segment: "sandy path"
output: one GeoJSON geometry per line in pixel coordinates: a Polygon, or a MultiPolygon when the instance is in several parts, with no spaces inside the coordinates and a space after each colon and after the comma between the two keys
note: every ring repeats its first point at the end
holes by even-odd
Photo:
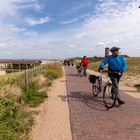
{"type": "MultiPolygon", "coordinates": [[[[138,90],[134,87],[128,86],[126,86],[124,80],[128,80],[124,78],[126,77],[122,77],[122,81],[120,83],[120,87],[119,85],[120,90],[124,91],[124,92],[134,98],[139,98],[140,100],[140,93],[136,91],[138,90]]],[[[88,73],[95,74],[95,75],[99,75],[99,73],[92,70],[88,70],[88,73]]],[[[109,78],[107,76],[103,75],[103,78],[105,81],[109,78]]]]}
{"type": "Polygon", "coordinates": [[[71,131],[70,125],[69,114],[68,104],[66,98],[66,90],[65,77],[62,78],[57,80],[56,80],[48,93],[49,97],[48,100],[44,101],[46,102],[42,104],[36,109],[40,112],[36,118],[36,123],[34,129],[33,127],[32,136],[33,140],[72,140],[71,131]]]}
{"type": "Polygon", "coordinates": [[[0,71],[0,75],[5,75],[5,71],[0,71]]]}

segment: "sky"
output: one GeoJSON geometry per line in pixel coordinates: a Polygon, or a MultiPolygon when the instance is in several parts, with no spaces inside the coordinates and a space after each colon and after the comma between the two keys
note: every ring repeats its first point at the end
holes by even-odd
{"type": "Polygon", "coordinates": [[[104,48],[109,47],[117,46],[121,48],[121,54],[126,54],[130,56],[140,56],[140,8],[138,8],[140,5],[140,0],[0,0],[0,59],[60,59],[81,56],[104,56],[104,48]]]}

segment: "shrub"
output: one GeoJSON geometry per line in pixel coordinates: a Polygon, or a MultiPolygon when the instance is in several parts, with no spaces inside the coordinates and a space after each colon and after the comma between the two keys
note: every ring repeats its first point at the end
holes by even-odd
{"type": "Polygon", "coordinates": [[[0,139],[3,140],[20,140],[19,137],[24,135],[24,138],[28,138],[26,137],[31,129],[31,127],[33,124],[34,120],[31,114],[28,113],[23,110],[16,102],[16,97],[10,93],[1,100],[0,101],[0,112],[1,110],[0,117],[0,139]]]}
{"type": "Polygon", "coordinates": [[[46,69],[45,71],[44,69],[44,76],[48,78],[46,79],[52,80],[56,79],[60,76],[59,72],[55,71],[57,70],[50,69],[46,69]]]}
{"type": "Polygon", "coordinates": [[[37,83],[36,82],[32,82],[32,84],[31,82],[28,88],[28,91],[25,87],[23,90],[23,93],[22,98],[25,103],[26,104],[32,107],[35,107],[44,101],[44,99],[48,97],[46,93],[47,92],[41,92],[37,91],[39,90],[39,87],[37,83]]]}

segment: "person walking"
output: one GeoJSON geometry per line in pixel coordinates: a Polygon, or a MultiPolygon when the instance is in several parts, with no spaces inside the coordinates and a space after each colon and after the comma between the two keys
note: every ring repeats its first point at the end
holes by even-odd
{"type": "MultiPolygon", "coordinates": [[[[123,74],[126,69],[126,61],[125,61],[123,56],[118,54],[120,53],[119,52],[120,48],[118,47],[112,47],[110,50],[112,54],[112,55],[107,56],[100,64],[99,67],[99,72],[103,72],[104,67],[107,63],[108,65],[108,69],[109,73],[108,73],[113,85],[114,85],[114,86],[116,90],[117,98],[117,102],[118,100],[119,105],[121,105],[125,103],[126,102],[122,100],[119,93],[119,87],[118,89],[120,78],[121,78],[123,74]]],[[[112,92],[113,94],[113,91],[112,92]]]]}

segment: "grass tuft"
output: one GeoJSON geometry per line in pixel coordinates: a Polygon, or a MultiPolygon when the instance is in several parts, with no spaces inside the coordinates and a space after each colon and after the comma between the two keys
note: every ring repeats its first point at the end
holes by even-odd
{"type": "Polygon", "coordinates": [[[22,98],[26,105],[29,105],[31,107],[35,107],[39,105],[40,103],[44,102],[45,98],[47,98],[48,97],[46,93],[47,92],[39,92],[39,87],[37,83],[35,82],[34,82],[30,84],[27,91],[24,87],[23,92],[22,98]]]}
{"type": "Polygon", "coordinates": [[[32,115],[24,111],[16,102],[16,97],[10,93],[1,100],[0,101],[0,112],[1,110],[0,117],[0,139],[3,140],[21,140],[18,138],[22,135],[24,135],[24,138],[28,138],[26,137],[31,129],[32,124],[33,126],[34,120],[32,116],[32,115]]]}

